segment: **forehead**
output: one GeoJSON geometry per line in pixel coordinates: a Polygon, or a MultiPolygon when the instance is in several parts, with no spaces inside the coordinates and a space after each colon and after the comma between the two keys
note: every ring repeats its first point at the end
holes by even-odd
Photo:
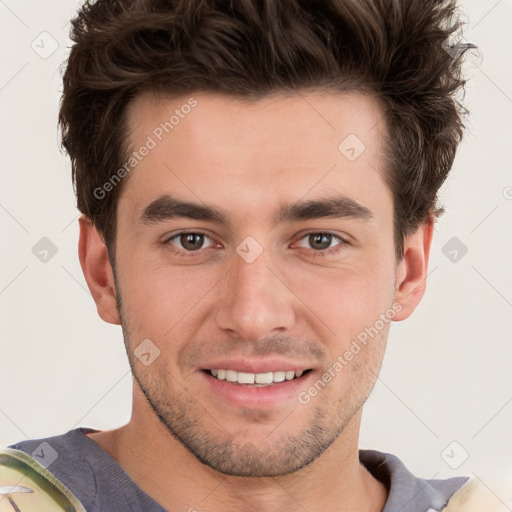
{"type": "MultiPolygon", "coordinates": [[[[303,147],[304,138],[308,139],[312,148],[321,141],[334,144],[349,133],[357,134],[367,142],[374,142],[369,135],[378,124],[378,132],[383,130],[381,106],[374,95],[355,92],[345,93],[331,93],[319,91],[276,92],[257,99],[239,98],[225,94],[198,92],[194,94],[171,97],[156,93],[145,93],[136,97],[129,105],[127,119],[132,146],[149,134],[159,141],[172,133],[174,139],[186,138],[190,142],[204,143],[206,138],[211,142],[209,149],[216,147],[226,151],[226,143],[236,139],[240,145],[264,140],[268,143],[281,144],[286,143],[287,149],[308,149],[303,147]]],[[[292,158],[293,154],[287,153],[284,158],[292,158]]]]}
{"type": "Polygon", "coordinates": [[[250,101],[226,95],[202,92],[176,97],[167,97],[161,94],[145,94],[137,97],[129,107],[127,117],[130,151],[139,152],[145,146],[150,147],[130,172],[120,202],[126,201],[135,212],[165,191],[191,199],[243,205],[245,198],[265,209],[272,200],[282,202],[286,195],[295,199],[309,193],[328,194],[337,189],[341,192],[350,192],[356,201],[382,193],[383,179],[382,149],[384,124],[381,107],[373,96],[359,93],[332,93],[310,91],[285,94],[281,92],[250,101]]]}

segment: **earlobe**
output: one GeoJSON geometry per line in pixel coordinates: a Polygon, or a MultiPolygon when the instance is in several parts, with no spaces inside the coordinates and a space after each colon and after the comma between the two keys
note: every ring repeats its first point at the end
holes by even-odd
{"type": "Polygon", "coordinates": [[[117,308],[116,297],[116,293],[112,270],[108,256],[108,251],[96,228],[88,217],[82,214],[79,218],[80,231],[79,240],[79,257],[82,270],[92,296],[96,304],[99,316],[106,322],[113,324],[121,324],[117,308]]]}
{"type": "Polygon", "coordinates": [[[399,321],[408,318],[416,308],[420,302],[425,292],[429,258],[434,226],[434,219],[431,218],[427,221],[419,226],[416,232],[406,238],[404,242],[404,256],[398,267],[396,274],[396,285],[394,298],[394,302],[401,304],[401,309],[392,320],[399,321]]]}

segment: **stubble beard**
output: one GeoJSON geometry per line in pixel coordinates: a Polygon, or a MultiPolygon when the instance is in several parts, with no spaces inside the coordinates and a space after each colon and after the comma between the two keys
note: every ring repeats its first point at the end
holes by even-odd
{"type": "MultiPolygon", "coordinates": [[[[156,360],[150,367],[141,367],[134,356],[135,340],[131,339],[130,323],[123,314],[121,297],[116,277],[116,298],[127,355],[133,376],[155,415],[170,434],[203,464],[225,475],[252,477],[275,477],[293,473],[307,466],[323,454],[342,433],[350,421],[365,403],[374,386],[375,380],[368,387],[365,394],[361,388],[348,391],[345,396],[350,397],[350,403],[340,397],[330,409],[322,408],[323,401],[317,398],[315,403],[306,404],[313,411],[307,424],[295,435],[285,431],[286,426],[294,425],[292,412],[289,418],[276,417],[276,429],[265,440],[264,445],[259,446],[249,440],[243,431],[230,433],[219,421],[214,419],[215,414],[191,395],[182,384],[182,392],[171,396],[165,384],[177,382],[156,360]]],[[[297,410],[306,406],[297,402],[297,410]]]]}
{"type": "MultiPolygon", "coordinates": [[[[275,430],[265,440],[262,446],[248,440],[247,432],[241,431],[231,433],[219,421],[214,419],[215,411],[209,410],[186,391],[176,396],[171,397],[164,383],[174,381],[164,374],[156,378],[138,371],[135,361],[131,360],[132,373],[151,408],[167,431],[202,463],[217,471],[227,475],[253,477],[272,477],[290,474],[303,468],[322,455],[338,437],[363,404],[352,406],[348,411],[344,410],[348,404],[339,403],[338,414],[333,418],[319,406],[314,406],[314,412],[307,425],[303,427],[298,434],[293,435],[285,431],[286,427],[293,424],[293,413],[283,422],[283,414],[275,414],[275,430]]],[[[307,407],[297,402],[297,408],[307,407]]]]}

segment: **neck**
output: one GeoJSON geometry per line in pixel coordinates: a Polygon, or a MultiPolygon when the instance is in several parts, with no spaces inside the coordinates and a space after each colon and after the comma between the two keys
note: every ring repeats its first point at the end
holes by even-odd
{"type": "Polygon", "coordinates": [[[215,512],[264,510],[268,512],[307,510],[311,512],[346,512],[356,510],[363,512],[382,512],[387,498],[387,489],[359,462],[358,438],[361,415],[361,409],[352,419],[338,438],[321,456],[305,467],[291,474],[275,477],[242,477],[225,475],[203,464],[169,433],[156,417],[147,411],[142,415],[134,415],[128,424],[116,430],[88,435],[112,456],[139,487],[167,510],[180,511],[198,511],[207,510],[215,512]]]}

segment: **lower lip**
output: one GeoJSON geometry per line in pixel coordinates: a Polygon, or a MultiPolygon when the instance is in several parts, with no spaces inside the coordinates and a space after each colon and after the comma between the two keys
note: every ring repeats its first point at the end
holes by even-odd
{"type": "Polygon", "coordinates": [[[259,409],[266,409],[292,399],[297,400],[298,393],[307,387],[314,371],[310,371],[301,377],[267,386],[249,386],[218,379],[204,371],[199,371],[202,377],[213,392],[231,405],[242,408],[259,409]]]}

